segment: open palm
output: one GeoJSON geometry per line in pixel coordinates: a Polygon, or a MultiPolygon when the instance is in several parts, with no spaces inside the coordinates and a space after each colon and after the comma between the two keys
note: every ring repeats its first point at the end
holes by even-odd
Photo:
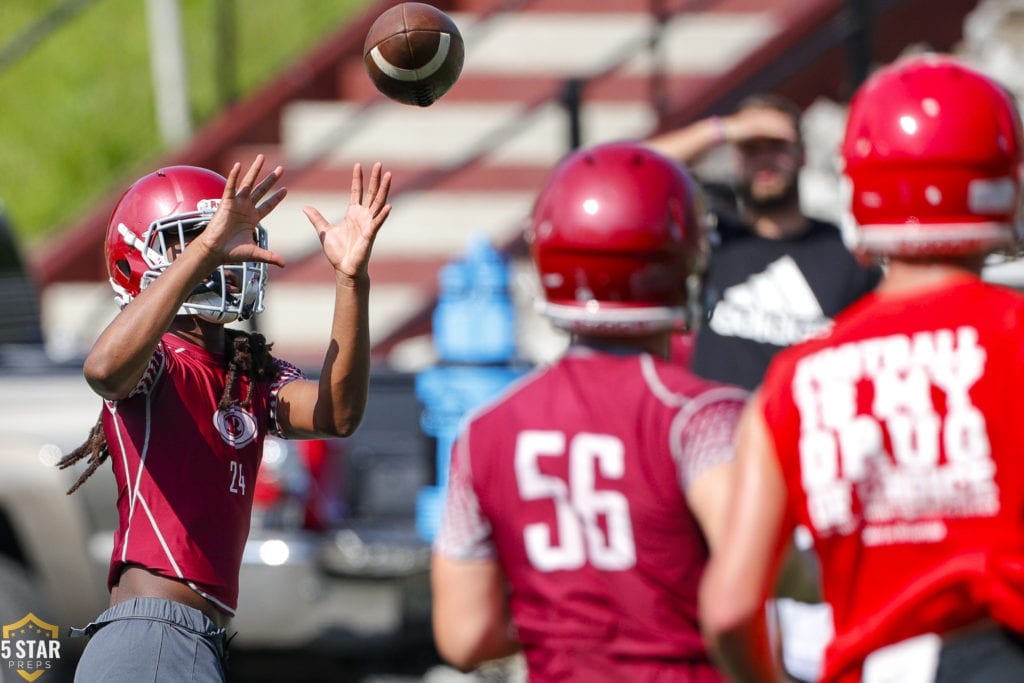
{"type": "Polygon", "coordinates": [[[264,155],[258,155],[243,178],[239,183],[241,167],[237,162],[231,169],[216,213],[204,232],[202,238],[212,252],[219,254],[223,263],[240,263],[246,261],[256,261],[284,265],[283,259],[277,254],[258,245],[254,239],[256,225],[278,205],[286,194],[286,188],[280,188],[264,200],[260,201],[280,178],[284,170],[279,166],[257,184],[256,180],[262,168],[264,155]]]}
{"type": "Polygon", "coordinates": [[[357,162],[353,167],[350,203],[342,220],[336,224],[331,224],[317,209],[307,206],[303,210],[317,232],[327,258],[337,272],[350,278],[357,278],[365,275],[373,244],[377,234],[390,212],[391,207],[387,202],[391,181],[391,174],[382,172],[382,166],[378,161],[372,167],[368,186],[364,194],[362,166],[357,162]]]}

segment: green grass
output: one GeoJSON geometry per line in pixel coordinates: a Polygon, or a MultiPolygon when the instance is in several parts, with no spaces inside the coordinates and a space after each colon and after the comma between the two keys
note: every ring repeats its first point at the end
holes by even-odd
{"type": "MultiPolygon", "coordinates": [[[[96,0],[17,62],[0,71],[0,200],[19,237],[28,248],[52,237],[128,177],[142,174],[167,150],[160,139],[154,108],[145,2],[141,0],[96,0]]],[[[368,5],[369,0],[234,0],[237,34],[236,80],[240,96],[252,91],[368,5]]],[[[188,70],[189,107],[196,130],[220,109],[215,64],[217,0],[180,0],[188,70]]],[[[0,2],[0,48],[62,1],[12,0],[0,2]]]]}

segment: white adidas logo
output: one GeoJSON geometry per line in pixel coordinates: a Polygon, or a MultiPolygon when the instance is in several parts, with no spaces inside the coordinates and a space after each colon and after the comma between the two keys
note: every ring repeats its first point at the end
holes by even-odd
{"type": "Polygon", "coordinates": [[[709,324],[711,329],[720,335],[743,338],[779,346],[787,346],[829,329],[832,322],[824,313],[813,292],[795,261],[789,256],[784,256],[769,265],[763,272],[752,275],[744,283],[728,288],[715,307],[709,324]]]}

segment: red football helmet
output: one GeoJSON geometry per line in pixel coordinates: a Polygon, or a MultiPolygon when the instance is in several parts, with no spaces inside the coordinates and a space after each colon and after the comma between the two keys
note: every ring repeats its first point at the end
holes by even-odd
{"type": "Polygon", "coordinates": [[[1013,243],[1021,186],[1021,132],[1019,116],[1012,98],[994,81],[946,56],[931,54],[901,60],[871,76],[856,93],[851,103],[842,152],[850,216],[860,247],[871,253],[900,256],[982,253],[1013,243]]]}
{"type": "Polygon", "coordinates": [[[637,143],[612,142],[575,152],[559,162],[537,198],[526,234],[546,299],[544,312],[557,326],[590,334],[637,334],[675,328],[688,322],[707,259],[707,213],[697,185],[682,166],[637,143]]]}
{"type": "MultiPolygon", "coordinates": [[[[158,277],[171,263],[174,253],[184,249],[188,241],[206,226],[217,209],[226,184],[226,178],[212,171],[192,166],[174,166],[161,169],[138,180],[119,199],[109,222],[105,243],[108,274],[118,303],[122,308],[158,277]]],[[[267,269],[265,263],[247,262],[221,266],[195,290],[178,311],[178,315],[197,315],[212,322],[229,322],[246,319],[262,311],[267,269]]],[[[254,237],[260,246],[267,247],[267,232],[258,225],[254,237]]]]}

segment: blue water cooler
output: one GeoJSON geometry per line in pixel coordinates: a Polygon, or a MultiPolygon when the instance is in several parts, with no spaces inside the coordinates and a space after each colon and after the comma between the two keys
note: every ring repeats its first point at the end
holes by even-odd
{"type": "Polygon", "coordinates": [[[433,315],[433,341],[439,360],[437,365],[420,372],[416,378],[416,393],[424,408],[421,418],[422,431],[436,439],[436,479],[434,484],[421,489],[417,498],[416,521],[418,534],[426,541],[432,541],[439,525],[448,478],[450,453],[463,417],[470,411],[495,397],[512,381],[530,369],[528,365],[517,361],[515,314],[509,288],[509,265],[484,237],[473,235],[464,258],[445,265],[439,273],[439,300],[433,315]]]}

